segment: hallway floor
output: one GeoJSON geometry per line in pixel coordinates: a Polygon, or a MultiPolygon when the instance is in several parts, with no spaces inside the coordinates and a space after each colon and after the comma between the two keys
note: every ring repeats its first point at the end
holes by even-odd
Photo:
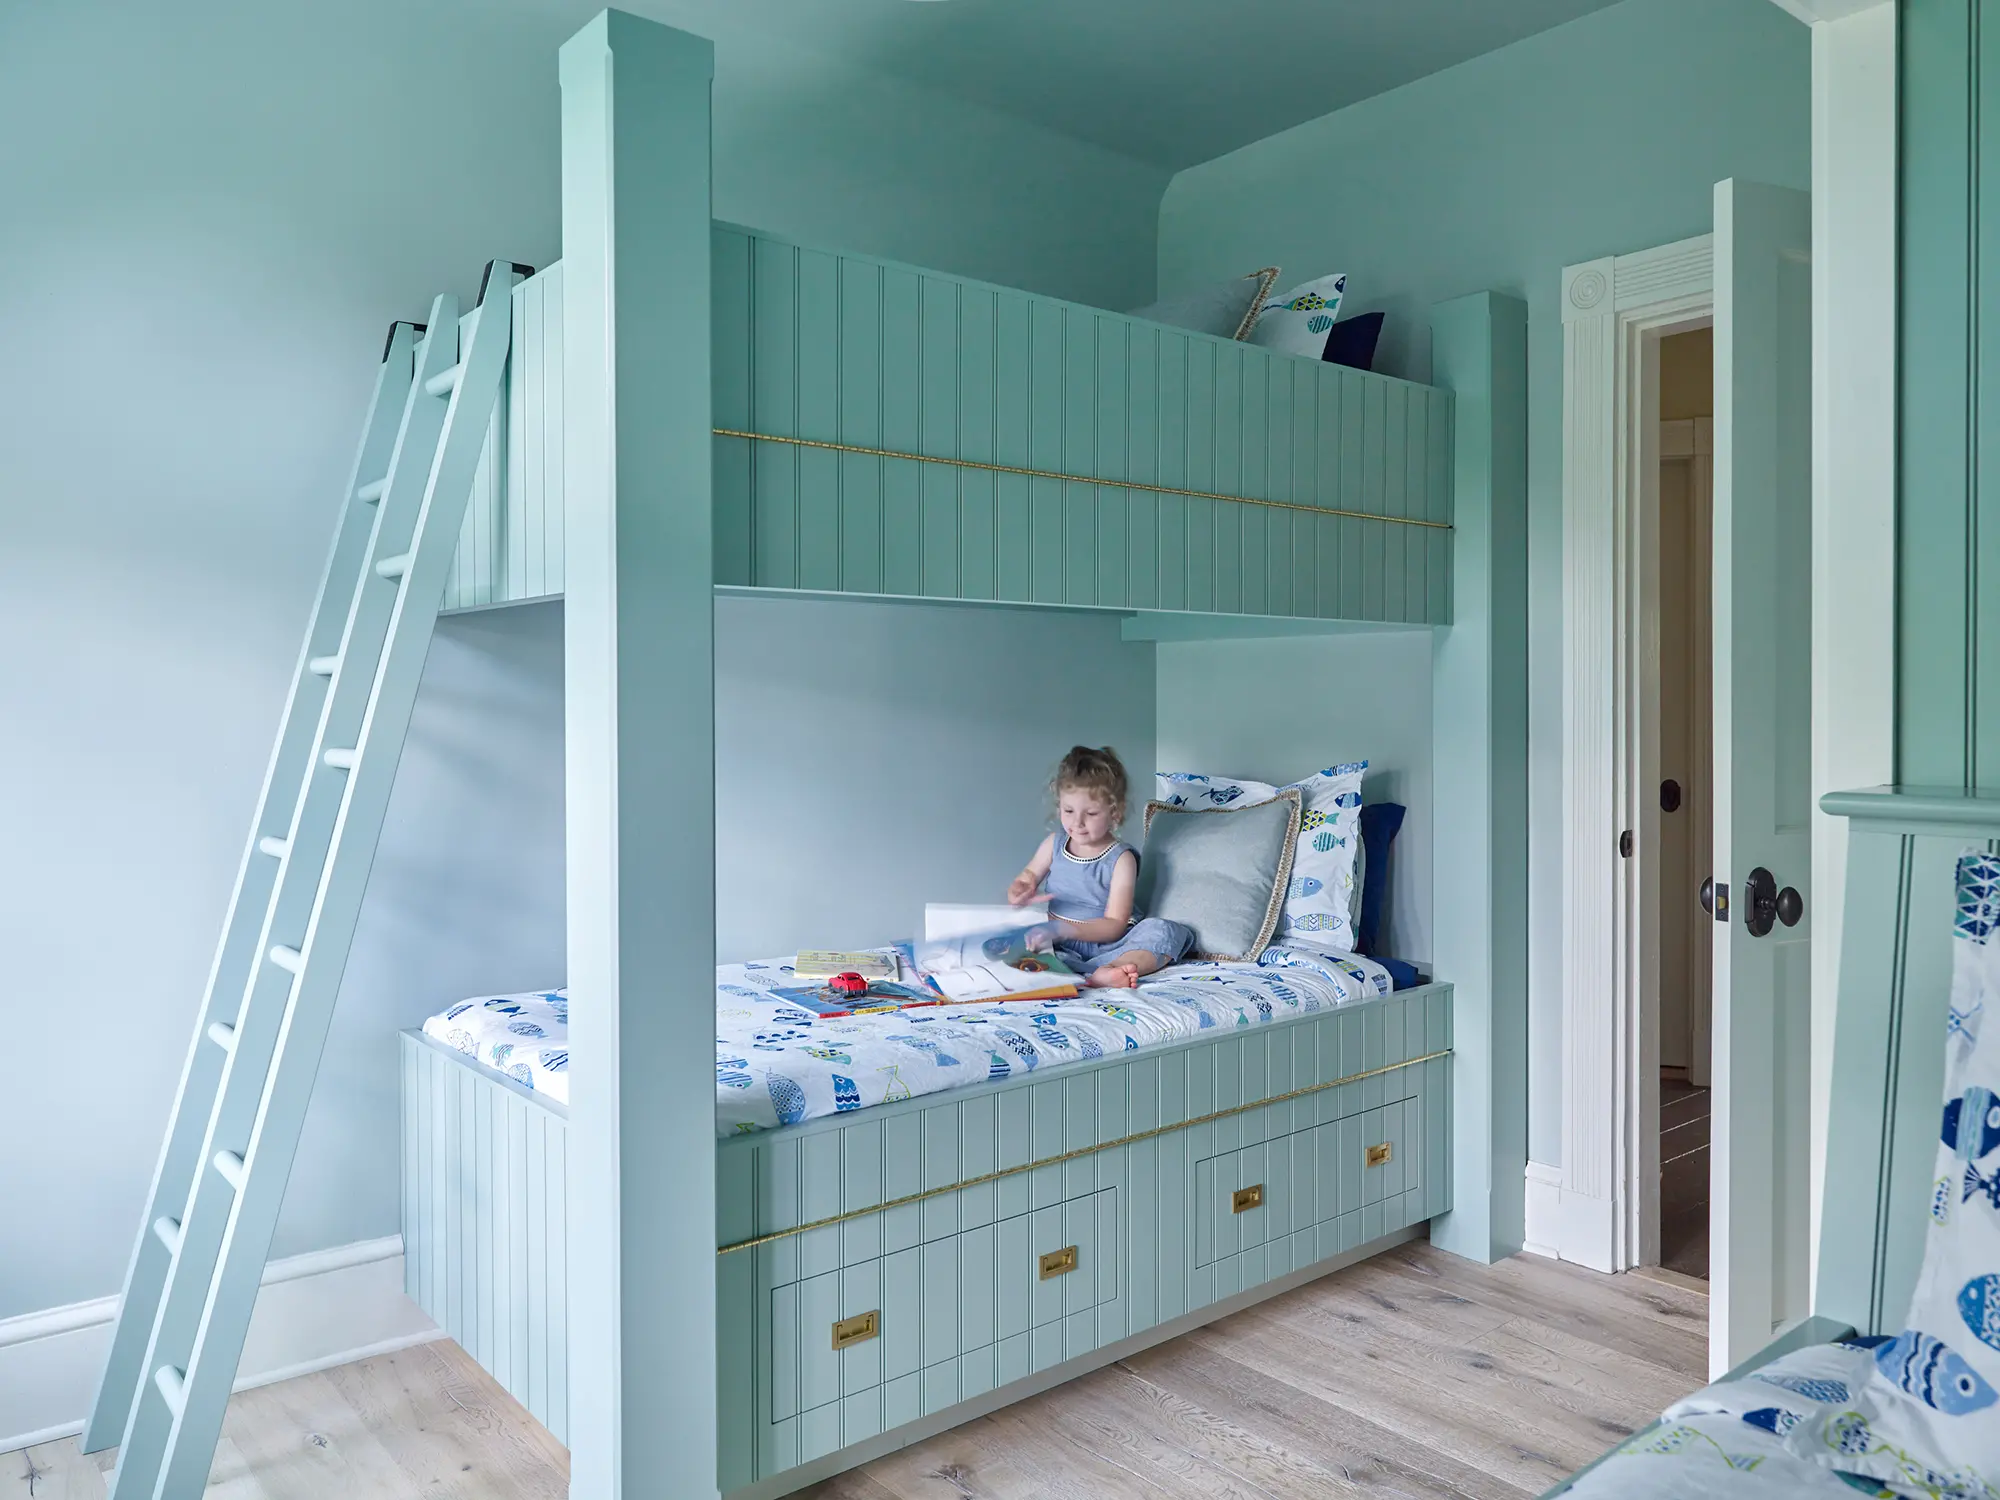
{"type": "Polygon", "coordinates": [[[1663,1079],[1661,1087],[1661,1153],[1660,1254],[1662,1267],[1706,1281],[1709,1275],[1710,1089],[1663,1079]]]}
{"type": "MultiPolygon", "coordinates": [[[[1526,1255],[1483,1268],[1412,1243],[803,1492],[814,1500],[1312,1500],[1345,1495],[1507,1500],[1535,1496],[1705,1381],[1707,1301],[1699,1291],[1631,1276],[1612,1277],[1526,1255]]],[[[209,1494],[212,1500],[443,1500],[565,1500],[568,1454],[455,1345],[442,1341],[243,1393],[232,1400],[209,1494]]],[[[69,1439],[0,1456],[0,1500],[102,1500],[110,1454],[85,1457],[69,1439]]]]}

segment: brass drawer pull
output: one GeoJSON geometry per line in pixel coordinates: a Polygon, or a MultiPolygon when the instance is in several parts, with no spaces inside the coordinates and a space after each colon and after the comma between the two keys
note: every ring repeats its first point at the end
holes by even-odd
{"type": "Polygon", "coordinates": [[[832,1349],[838,1351],[877,1337],[880,1331],[880,1320],[879,1309],[835,1322],[832,1326],[832,1349]]]}
{"type": "Polygon", "coordinates": [[[1232,1212],[1238,1214],[1261,1207],[1263,1203],[1264,1188],[1262,1184],[1236,1190],[1232,1196],[1232,1212]]]}
{"type": "Polygon", "coordinates": [[[1077,1269],[1079,1262],[1078,1246],[1074,1245],[1039,1256],[1040,1279],[1045,1280],[1068,1273],[1077,1269]]]}
{"type": "Polygon", "coordinates": [[[1392,1160],[1392,1143],[1385,1142],[1367,1147],[1366,1155],[1366,1166],[1371,1168],[1387,1164],[1392,1160]]]}

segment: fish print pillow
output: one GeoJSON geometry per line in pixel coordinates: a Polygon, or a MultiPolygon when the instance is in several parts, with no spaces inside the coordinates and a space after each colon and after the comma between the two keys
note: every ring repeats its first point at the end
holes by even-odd
{"type": "Polygon", "coordinates": [[[1248,336],[1252,343],[1281,352],[1321,360],[1346,290],[1347,275],[1333,274],[1300,284],[1264,302],[1248,336]]]}
{"type": "Polygon", "coordinates": [[[1190,772],[1157,773],[1158,800],[1180,808],[1249,807],[1295,789],[1300,794],[1301,819],[1291,877],[1273,941],[1289,940],[1351,952],[1355,949],[1356,859],[1360,841],[1361,782],[1369,762],[1359,761],[1335,766],[1283,788],[1249,780],[1190,772]]]}

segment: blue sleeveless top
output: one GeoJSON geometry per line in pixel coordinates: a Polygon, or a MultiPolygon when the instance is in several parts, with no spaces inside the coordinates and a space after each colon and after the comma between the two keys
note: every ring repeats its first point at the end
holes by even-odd
{"type": "Polygon", "coordinates": [[[1045,884],[1051,898],[1049,904],[1050,915],[1074,921],[1096,920],[1105,916],[1113,873],[1123,853],[1132,847],[1122,842],[1115,842],[1094,859],[1083,859],[1069,854],[1067,834],[1057,831],[1051,865],[1045,884]]]}

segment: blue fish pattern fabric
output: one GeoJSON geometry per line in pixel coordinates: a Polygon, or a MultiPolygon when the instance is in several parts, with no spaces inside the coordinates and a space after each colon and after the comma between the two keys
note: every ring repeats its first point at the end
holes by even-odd
{"type": "Polygon", "coordinates": [[[1666,1496],[1871,1495],[1949,1500],[2000,1500],[2000,1185],[2000,1033],[1980,1024],[2000,990],[2000,857],[1973,852],[1958,864],[1952,988],[1942,1036],[1946,1082],[1932,1189],[1927,1204],[1924,1264],[1900,1331],[1795,1351],[1740,1379],[1713,1384],[1671,1407],[1658,1425],[1632,1439],[1561,1493],[1576,1497],[1663,1500],[1666,1496]]]}
{"type": "MultiPolygon", "coordinates": [[[[1168,967],[1131,990],[1086,990],[1074,1000],[927,1007],[873,1015],[818,1017],[774,993],[797,984],[789,958],[725,965],[716,970],[716,1084],[718,1136],[765,1130],[901,1099],[1176,1042],[1219,1027],[1244,1028],[1329,1010],[1392,992],[1388,971],[1358,955],[1302,944],[1267,948],[1259,964],[1196,962],[1168,967]]],[[[566,993],[558,991],[464,1000],[424,1023],[424,1033],[564,1104],[570,1099],[566,993]],[[532,1046],[523,1044],[522,1022],[534,1028],[532,1046]]]]}

